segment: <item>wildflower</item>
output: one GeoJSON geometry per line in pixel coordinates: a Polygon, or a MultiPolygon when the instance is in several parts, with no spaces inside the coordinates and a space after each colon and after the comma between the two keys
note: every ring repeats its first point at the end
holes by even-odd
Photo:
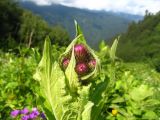
{"type": "Polygon", "coordinates": [[[29,115],[25,115],[21,117],[21,120],[29,120],[30,119],[29,115]]]}
{"type": "Polygon", "coordinates": [[[68,58],[64,58],[62,63],[63,69],[66,69],[70,61],[68,58]]]}
{"type": "Polygon", "coordinates": [[[117,109],[112,109],[112,115],[115,116],[117,115],[118,111],[117,109]]]}
{"type": "Polygon", "coordinates": [[[16,117],[20,114],[20,110],[14,110],[11,112],[11,116],[14,118],[16,117]]]}
{"type": "Polygon", "coordinates": [[[40,115],[42,119],[46,120],[46,117],[44,113],[42,112],[40,115]]]}
{"type": "Polygon", "coordinates": [[[26,108],[23,109],[23,111],[22,109],[20,113],[23,114],[28,114],[29,112],[30,111],[26,108]]]}
{"type": "Polygon", "coordinates": [[[32,111],[30,111],[26,108],[25,108],[21,110],[15,110],[11,112],[11,116],[14,118],[18,116],[19,115],[21,115],[21,120],[34,120],[38,118],[40,118],[44,120],[46,120],[46,117],[44,113],[42,112],[41,111],[41,115],[37,108],[33,108],[32,111]]]}
{"type": "Polygon", "coordinates": [[[87,55],[88,57],[88,53],[86,47],[82,44],[77,44],[74,46],[74,50],[75,56],[77,61],[83,61],[86,57],[87,55]]]}
{"type": "Polygon", "coordinates": [[[85,75],[88,71],[89,70],[87,65],[84,63],[78,63],[76,66],[75,71],[76,71],[78,75],[85,75]]]}
{"type": "Polygon", "coordinates": [[[39,112],[37,109],[38,108],[33,108],[31,113],[29,115],[30,119],[32,119],[37,118],[40,113],[39,112]]]}
{"type": "Polygon", "coordinates": [[[30,113],[29,116],[30,119],[33,119],[37,117],[38,116],[34,114],[36,113],[30,113]]]}
{"type": "Polygon", "coordinates": [[[88,65],[90,69],[94,69],[96,65],[96,60],[95,59],[91,59],[88,64],[88,65]]]}

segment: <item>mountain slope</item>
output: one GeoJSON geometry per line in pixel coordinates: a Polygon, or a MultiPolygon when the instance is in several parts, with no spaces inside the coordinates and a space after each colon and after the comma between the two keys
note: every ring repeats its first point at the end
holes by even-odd
{"type": "Polygon", "coordinates": [[[27,9],[28,9],[41,16],[52,25],[56,24],[60,24],[66,28],[69,32],[72,38],[74,37],[75,33],[74,23],[74,19],[78,21],[82,28],[86,37],[88,43],[93,47],[97,46],[100,40],[104,39],[106,40],[111,38],[117,34],[124,32],[127,28],[129,23],[133,20],[136,20],[141,18],[142,17],[138,16],[131,17],[131,15],[125,14],[117,14],[112,12],[96,11],[92,11],[81,9],[74,8],[72,7],[68,7],[60,5],[54,5],[56,4],[49,6],[37,6],[36,4],[29,2],[21,2],[21,6],[22,6],[27,9]]]}
{"type": "Polygon", "coordinates": [[[124,58],[122,59],[128,62],[148,62],[156,67],[157,70],[160,71],[160,12],[155,15],[150,14],[146,14],[144,18],[144,20],[140,21],[137,23],[132,23],[126,33],[122,35],[119,41],[118,49],[117,52],[119,57],[124,58]]]}

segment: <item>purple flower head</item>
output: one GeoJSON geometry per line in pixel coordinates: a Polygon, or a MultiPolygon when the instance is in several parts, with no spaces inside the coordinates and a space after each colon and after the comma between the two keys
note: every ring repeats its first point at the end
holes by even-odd
{"type": "Polygon", "coordinates": [[[62,63],[63,67],[63,69],[66,69],[70,61],[68,58],[64,58],[62,63]]]}
{"type": "Polygon", "coordinates": [[[28,114],[29,112],[30,111],[26,108],[25,107],[22,111],[21,109],[21,114],[28,114]]]}
{"type": "Polygon", "coordinates": [[[36,118],[37,116],[37,114],[36,116],[33,112],[29,114],[29,118],[32,119],[36,118]]]}
{"type": "Polygon", "coordinates": [[[11,112],[11,116],[14,118],[18,116],[17,115],[21,114],[22,116],[21,115],[21,120],[34,120],[38,118],[36,117],[40,117],[45,120],[46,120],[46,117],[44,113],[42,113],[40,114],[37,108],[33,108],[31,112],[26,108],[25,108],[21,110],[14,110],[11,112]]]}
{"type": "Polygon", "coordinates": [[[96,61],[97,60],[93,59],[89,61],[88,65],[90,69],[94,69],[96,65],[96,61]]]}
{"type": "Polygon", "coordinates": [[[32,108],[32,112],[35,112],[33,113],[39,114],[39,112],[37,108],[32,108]]]}
{"type": "Polygon", "coordinates": [[[78,75],[85,75],[88,71],[89,70],[87,65],[84,63],[80,63],[76,65],[75,71],[76,71],[78,75]]]}
{"type": "Polygon", "coordinates": [[[74,49],[76,60],[81,61],[83,61],[84,60],[87,55],[88,57],[88,53],[86,47],[82,44],[76,44],[74,47],[74,49]]]}
{"type": "Polygon", "coordinates": [[[46,117],[44,113],[42,112],[40,115],[43,120],[46,120],[46,117]]]}
{"type": "Polygon", "coordinates": [[[29,120],[29,115],[25,115],[21,117],[21,120],[29,120]]]}
{"type": "Polygon", "coordinates": [[[13,110],[11,113],[11,115],[13,118],[18,117],[16,116],[20,114],[20,110],[13,110]]]}
{"type": "Polygon", "coordinates": [[[32,119],[37,118],[40,113],[39,112],[37,109],[38,108],[33,108],[31,113],[29,114],[29,118],[32,119]]]}

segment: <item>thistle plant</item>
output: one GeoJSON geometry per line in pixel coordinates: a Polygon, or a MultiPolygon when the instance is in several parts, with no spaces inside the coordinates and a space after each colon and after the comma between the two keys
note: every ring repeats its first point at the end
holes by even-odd
{"type": "Polygon", "coordinates": [[[80,76],[86,75],[87,74],[89,69],[87,65],[88,64],[82,63],[78,63],[75,68],[76,73],[80,76]]]}
{"type": "Polygon", "coordinates": [[[91,59],[88,63],[89,68],[92,70],[95,68],[96,64],[96,60],[95,59],[91,59]]]}
{"type": "MultiPolygon", "coordinates": [[[[127,105],[131,105],[133,102],[132,101],[135,96],[136,91],[143,91],[143,86],[141,87],[137,84],[133,82],[128,82],[132,78],[128,74],[124,80],[128,80],[122,83],[122,80],[117,79],[116,72],[116,60],[117,58],[115,54],[118,42],[117,38],[114,42],[110,49],[105,46],[99,54],[105,57],[102,62],[106,64],[101,67],[100,60],[95,51],[90,48],[87,44],[84,37],[79,25],[75,21],[76,31],[76,37],[66,49],[59,57],[58,61],[54,61],[52,54],[50,39],[47,37],[45,41],[42,59],[41,60],[33,77],[40,83],[40,90],[38,91],[41,104],[43,111],[45,111],[47,119],[50,120],[95,120],[116,119],[115,117],[122,119],[132,119],[135,111],[124,115],[124,108],[122,111],[117,105],[126,105],[126,112],[130,109],[127,105]],[[115,93],[117,91],[122,92],[125,95],[124,98],[115,93]],[[129,89],[134,87],[135,91],[129,89]],[[129,84],[133,84],[133,86],[129,86],[129,84]],[[124,86],[124,91],[121,90],[124,86]],[[122,85],[123,87],[119,86],[122,85]]],[[[138,101],[144,100],[152,95],[146,96],[140,94],[139,96],[145,98],[138,101]]],[[[152,93],[152,89],[145,87],[146,89],[145,91],[152,93]]],[[[135,109],[137,110],[142,107],[140,106],[135,109]]]]}
{"type": "Polygon", "coordinates": [[[77,61],[85,61],[86,60],[88,55],[88,51],[86,47],[82,44],[75,44],[74,47],[74,51],[75,57],[77,61]]]}
{"type": "Polygon", "coordinates": [[[58,63],[57,61],[53,61],[53,57],[51,53],[51,46],[49,38],[47,37],[45,41],[43,55],[36,72],[34,76],[35,79],[39,81],[41,89],[40,90],[40,98],[44,98],[43,101],[42,107],[46,114],[48,119],[51,120],[87,120],[91,120],[91,114],[92,108],[94,104],[90,99],[90,92],[92,85],[91,83],[95,81],[99,74],[101,69],[100,62],[99,58],[97,56],[93,50],[87,45],[85,39],[79,26],[75,21],[76,29],[77,33],[75,38],[68,47],[67,47],[65,52],[60,55],[58,63]],[[83,85],[84,84],[82,83],[86,81],[89,83],[87,85],[83,85]]]}
{"type": "Polygon", "coordinates": [[[68,58],[64,58],[62,62],[62,66],[64,70],[67,68],[70,60],[68,58]]]}

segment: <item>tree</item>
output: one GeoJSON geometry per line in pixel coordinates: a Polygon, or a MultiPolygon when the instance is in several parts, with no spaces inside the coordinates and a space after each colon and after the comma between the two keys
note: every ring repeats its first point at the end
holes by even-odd
{"type": "Polygon", "coordinates": [[[119,45],[117,50],[118,56],[124,59],[124,61],[131,62],[143,62],[152,61],[149,63],[154,63],[154,65],[156,68],[156,69],[160,71],[159,62],[160,64],[160,56],[159,52],[160,48],[160,33],[159,35],[160,29],[160,13],[155,14],[157,15],[150,14],[146,14],[146,15],[143,20],[138,22],[139,23],[132,23],[129,27],[127,32],[121,36],[120,40],[119,41],[119,45]]]}
{"type": "Polygon", "coordinates": [[[18,7],[17,3],[15,1],[7,0],[1,0],[0,3],[0,29],[1,27],[0,32],[0,47],[6,48],[10,47],[8,43],[12,41],[14,41],[18,38],[17,33],[19,29],[21,20],[21,16],[23,11],[20,7],[18,7]],[[7,39],[10,38],[12,39],[7,39]]]}
{"type": "Polygon", "coordinates": [[[22,44],[24,44],[29,47],[33,46],[37,46],[40,45],[43,40],[49,31],[50,29],[47,23],[38,16],[34,15],[30,12],[29,11],[25,11],[24,13],[23,11],[23,14],[21,18],[22,23],[21,24],[19,32],[20,39],[19,43],[22,44]]]}
{"type": "Polygon", "coordinates": [[[53,27],[50,29],[49,35],[51,39],[51,42],[54,44],[56,44],[60,46],[66,46],[70,43],[70,39],[69,35],[66,30],[65,30],[59,25],[57,25],[53,27]]]}

